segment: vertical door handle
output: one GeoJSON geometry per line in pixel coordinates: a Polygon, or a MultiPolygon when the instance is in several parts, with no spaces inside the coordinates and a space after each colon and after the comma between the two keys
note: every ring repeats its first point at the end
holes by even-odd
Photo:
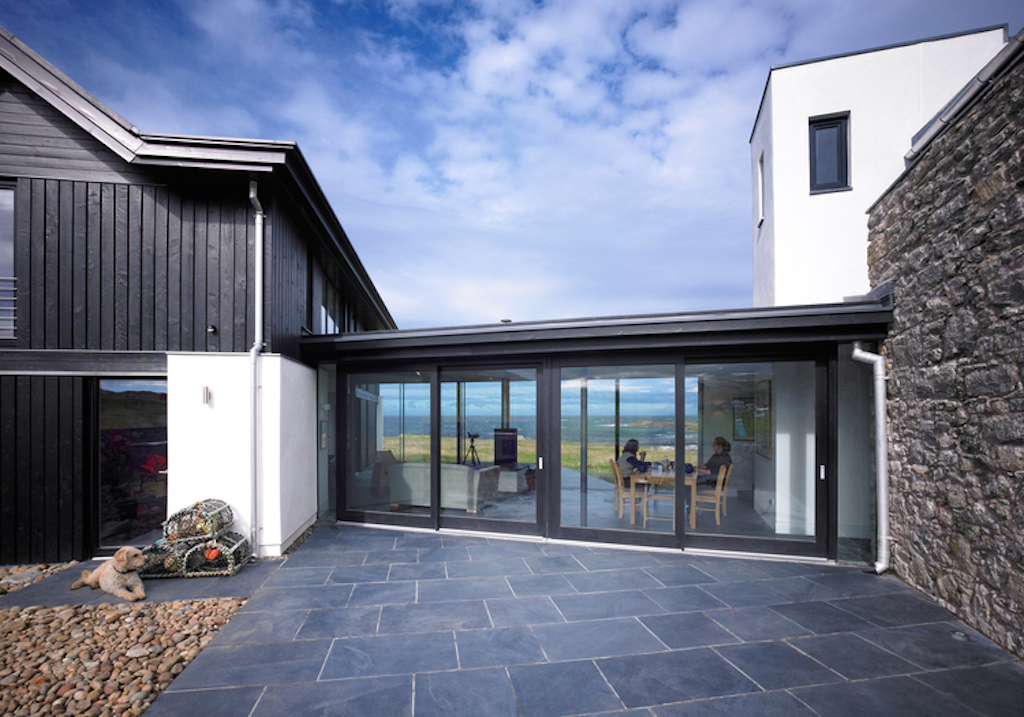
{"type": "Polygon", "coordinates": [[[826,477],[825,474],[825,467],[826,466],[823,465],[819,466],[819,480],[824,481],[826,477]]]}

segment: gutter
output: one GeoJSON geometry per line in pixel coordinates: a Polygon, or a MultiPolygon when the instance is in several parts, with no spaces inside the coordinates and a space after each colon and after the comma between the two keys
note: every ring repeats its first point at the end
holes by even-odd
{"type": "Polygon", "coordinates": [[[251,374],[250,386],[251,394],[250,419],[251,454],[251,521],[250,526],[252,555],[253,559],[258,558],[258,502],[257,498],[258,484],[258,406],[259,400],[258,363],[257,359],[263,348],[264,342],[264,266],[264,212],[257,196],[257,181],[249,181],[249,199],[255,211],[255,257],[254,274],[255,278],[254,341],[249,353],[251,374]]]}
{"type": "Polygon", "coordinates": [[[1022,28],[975,76],[913,139],[911,150],[905,155],[905,163],[907,167],[914,163],[932,141],[949,127],[972,101],[981,94],[1004,69],[1011,65],[1024,48],[1024,28],[1022,28]]]}
{"type": "Polygon", "coordinates": [[[855,342],[852,354],[853,360],[873,364],[875,410],[876,470],[877,530],[877,560],[875,564],[876,573],[881,574],[888,570],[890,561],[889,508],[889,482],[887,452],[886,391],[886,375],[885,360],[883,356],[862,350],[859,342],[855,342]]]}

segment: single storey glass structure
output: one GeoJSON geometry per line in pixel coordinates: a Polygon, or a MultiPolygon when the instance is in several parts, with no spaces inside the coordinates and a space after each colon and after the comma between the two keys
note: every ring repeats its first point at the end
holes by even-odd
{"type": "Polygon", "coordinates": [[[304,337],[303,359],[318,366],[319,513],[322,518],[438,529],[459,529],[650,546],[713,549],[870,562],[875,547],[875,445],[871,368],[851,359],[854,341],[869,350],[884,337],[892,317],[892,289],[886,288],[842,304],[574,320],[304,337]],[[648,466],[638,474],[622,452],[633,439],[648,466]]]}

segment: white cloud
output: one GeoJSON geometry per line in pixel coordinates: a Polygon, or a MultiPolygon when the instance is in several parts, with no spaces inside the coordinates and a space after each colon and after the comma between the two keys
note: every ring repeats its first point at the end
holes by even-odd
{"type": "Polygon", "coordinates": [[[65,0],[35,0],[32,12],[15,3],[0,11],[0,22],[143,130],[296,140],[385,300],[401,327],[736,307],[751,301],[749,135],[769,66],[1007,21],[1015,33],[1024,18],[1019,0],[765,0],[545,0],[335,0],[181,0],[177,5],[111,2],[83,8],[65,0]]]}

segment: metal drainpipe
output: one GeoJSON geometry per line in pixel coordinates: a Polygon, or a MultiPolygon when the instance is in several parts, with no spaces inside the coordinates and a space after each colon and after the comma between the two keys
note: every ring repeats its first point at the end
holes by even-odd
{"type": "Polygon", "coordinates": [[[886,391],[886,375],[885,360],[883,356],[862,350],[859,342],[855,342],[852,357],[856,361],[873,364],[876,435],[876,488],[877,510],[877,560],[875,564],[876,573],[881,574],[889,568],[889,486],[887,452],[886,391]]]}
{"type": "Polygon", "coordinates": [[[249,181],[249,199],[255,211],[255,254],[254,269],[255,285],[254,289],[255,301],[254,317],[255,327],[253,344],[249,352],[251,375],[250,437],[251,441],[251,545],[253,558],[258,557],[258,502],[257,498],[258,482],[258,365],[257,358],[262,350],[264,341],[263,325],[264,321],[264,283],[263,279],[264,247],[264,212],[257,196],[257,181],[249,181]]]}

